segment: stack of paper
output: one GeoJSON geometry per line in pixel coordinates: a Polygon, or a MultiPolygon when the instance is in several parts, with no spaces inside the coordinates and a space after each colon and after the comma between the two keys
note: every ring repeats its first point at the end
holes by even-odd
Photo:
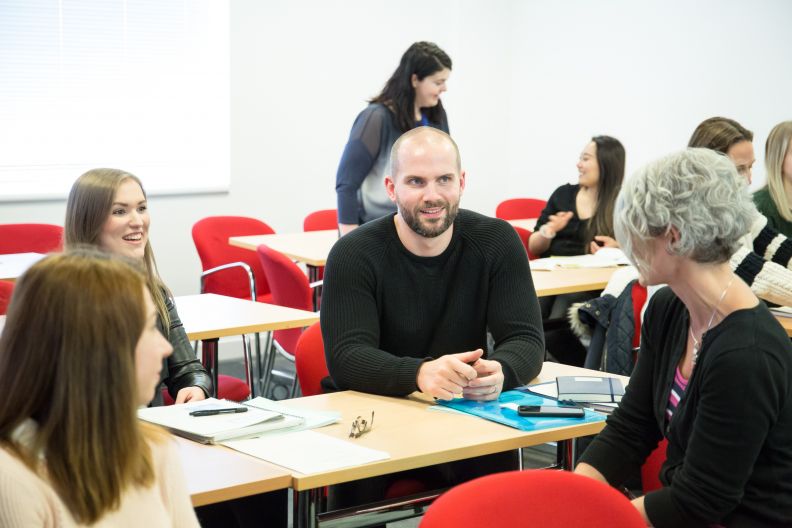
{"type": "Polygon", "coordinates": [[[550,270],[558,268],[594,268],[613,267],[623,265],[630,265],[629,261],[621,250],[617,248],[602,248],[594,254],[564,257],[550,257],[532,260],[529,263],[532,270],[550,270]]]}
{"type": "Polygon", "coordinates": [[[322,426],[339,421],[340,413],[330,412],[301,411],[286,407],[273,401],[258,397],[241,404],[212,398],[184,404],[138,409],[138,417],[142,420],[162,426],[175,434],[203,443],[214,443],[230,439],[256,437],[271,432],[282,432],[322,426]],[[191,412],[214,407],[219,404],[226,408],[243,407],[248,411],[239,413],[225,413],[206,416],[191,416],[191,412]]]}
{"type": "Polygon", "coordinates": [[[223,445],[255,457],[304,474],[313,474],[389,459],[390,455],[386,452],[367,448],[358,444],[313,431],[299,431],[281,435],[269,435],[261,438],[225,441],[223,445]]]}

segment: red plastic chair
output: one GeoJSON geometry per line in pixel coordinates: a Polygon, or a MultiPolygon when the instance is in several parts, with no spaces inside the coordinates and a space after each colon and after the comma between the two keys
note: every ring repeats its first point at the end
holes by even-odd
{"type": "Polygon", "coordinates": [[[325,355],[320,323],[316,322],[306,329],[300,336],[294,350],[295,363],[298,382],[303,396],[310,396],[322,393],[321,380],[329,375],[325,355]]]}
{"type": "Polygon", "coordinates": [[[60,252],[63,248],[63,227],[51,224],[24,223],[22,224],[0,224],[0,254],[25,253],[41,253],[60,252]]]}
{"type": "MultiPolygon", "coordinates": [[[[236,377],[220,374],[218,377],[218,398],[239,402],[249,399],[250,394],[250,389],[244,381],[236,377]]],[[[162,387],[162,394],[164,405],[173,405],[175,400],[171,397],[166,388],[162,387]]]]}
{"type": "Polygon", "coordinates": [[[0,281],[0,315],[6,315],[8,306],[9,305],[14,287],[14,283],[10,281],[0,281]]]}
{"type": "Polygon", "coordinates": [[[530,230],[516,226],[513,226],[517,232],[525,248],[529,260],[537,259],[537,256],[532,253],[529,248],[529,240],[532,233],[530,230]]]}
{"type": "Polygon", "coordinates": [[[502,528],[510,526],[552,528],[584,527],[591,528],[637,528],[647,526],[641,516],[626,497],[615,489],[599,481],[569,472],[554,470],[530,470],[499,473],[482,477],[454,487],[436,500],[428,509],[420,525],[421,528],[502,528]]]}
{"type": "MultiPolygon", "coordinates": [[[[273,304],[308,311],[313,311],[312,286],[304,272],[296,264],[283,254],[264,245],[260,245],[257,249],[258,257],[271,289],[273,304]]],[[[290,361],[295,361],[294,355],[298,340],[303,332],[299,327],[294,329],[277,330],[273,333],[275,349],[290,361]]],[[[267,364],[264,373],[266,387],[274,362],[275,354],[270,353],[267,358],[267,364]]],[[[291,393],[293,397],[296,392],[297,379],[295,376],[291,393]]]]}
{"type": "MultiPolygon", "coordinates": [[[[338,229],[337,213],[337,209],[327,209],[312,212],[305,217],[303,224],[303,229],[305,232],[338,229]]],[[[319,266],[315,277],[320,280],[323,279],[323,274],[324,266],[319,266]]]]}
{"type": "Polygon", "coordinates": [[[337,213],[337,209],[326,209],[324,210],[318,210],[311,213],[306,216],[303,223],[303,229],[305,232],[312,231],[338,229],[337,213]]]}
{"type": "Polygon", "coordinates": [[[193,225],[192,236],[203,268],[202,281],[202,292],[217,294],[240,298],[249,298],[263,302],[271,302],[270,289],[265,275],[255,252],[229,245],[228,240],[231,236],[274,234],[274,230],[267,224],[254,218],[234,216],[215,216],[202,219],[193,225]],[[255,296],[252,296],[252,289],[255,289],[255,296]],[[253,279],[251,288],[251,275],[253,279]]]}
{"type": "Polygon", "coordinates": [[[666,439],[662,439],[659,443],[657,447],[649,456],[641,467],[641,474],[642,486],[644,494],[664,487],[659,478],[659,473],[661,468],[667,457],[666,453],[668,442],[666,439]]]}
{"type": "Polygon", "coordinates": [[[498,218],[506,220],[534,218],[538,218],[548,202],[544,200],[532,198],[515,198],[505,200],[498,204],[495,215],[498,218]]]}

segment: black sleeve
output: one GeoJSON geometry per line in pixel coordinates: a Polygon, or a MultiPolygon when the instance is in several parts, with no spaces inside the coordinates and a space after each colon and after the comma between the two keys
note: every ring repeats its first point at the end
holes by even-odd
{"type": "Polygon", "coordinates": [[[359,189],[372,167],[379,153],[383,132],[384,120],[390,118],[387,108],[379,106],[372,106],[363,111],[357,118],[354,123],[340,161],[336,177],[337,206],[339,222],[345,224],[359,224],[359,207],[357,194],[359,189]]]}
{"type": "Polygon", "coordinates": [[[170,325],[167,337],[173,348],[173,352],[167,359],[167,376],[164,381],[168,389],[169,394],[175,399],[178,393],[182,388],[196,386],[201,388],[207,397],[212,394],[212,382],[208,373],[197,359],[178,315],[175,304],[170,297],[166,296],[166,305],[170,319],[170,325]]]}
{"type": "Polygon", "coordinates": [[[542,327],[541,314],[524,248],[515,230],[508,225],[501,230],[503,242],[501,245],[502,251],[492,269],[487,322],[495,342],[494,353],[488,358],[502,363],[504,375],[504,391],[528,383],[538,375],[544,358],[544,337],[542,327]]]}
{"type": "Polygon", "coordinates": [[[558,188],[553,192],[548,200],[546,205],[536,222],[534,229],[534,232],[539,231],[540,227],[548,222],[550,216],[559,212],[560,211],[566,211],[570,210],[568,203],[568,191],[565,189],[569,186],[565,185],[558,188]]]}
{"type": "Polygon", "coordinates": [[[343,390],[349,389],[391,396],[403,396],[417,390],[417,374],[422,362],[433,358],[398,357],[379,348],[380,338],[379,312],[376,298],[377,282],[375,259],[367,255],[362,257],[360,229],[340,239],[331,250],[325,270],[320,318],[328,370],[337,388],[343,390]]]}

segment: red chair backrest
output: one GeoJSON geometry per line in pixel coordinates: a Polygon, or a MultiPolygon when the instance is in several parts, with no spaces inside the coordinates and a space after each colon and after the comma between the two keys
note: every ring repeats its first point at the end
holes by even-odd
{"type": "Polygon", "coordinates": [[[538,257],[532,254],[529,248],[529,240],[532,233],[530,230],[521,227],[513,226],[520,238],[524,246],[528,256],[528,260],[532,260],[538,257]]]}
{"type": "MultiPolygon", "coordinates": [[[[296,264],[283,254],[264,245],[259,245],[257,253],[271,290],[273,304],[309,311],[313,311],[313,305],[312,294],[306,274],[296,264]]],[[[275,331],[273,338],[288,352],[293,354],[299,337],[302,332],[301,328],[275,331]]]]}
{"type": "Polygon", "coordinates": [[[538,218],[545,207],[547,202],[545,200],[530,198],[515,198],[502,201],[497,207],[495,217],[506,220],[530,218],[538,218]]]}
{"type": "Polygon", "coordinates": [[[565,471],[553,470],[529,470],[498,473],[479,478],[457,486],[440,496],[428,509],[420,525],[421,528],[501,528],[513,526],[551,528],[585,527],[590,528],[637,528],[646,526],[637,510],[623,494],[608,485],[590,478],[565,471]]]}
{"type": "Polygon", "coordinates": [[[299,338],[294,351],[297,376],[301,390],[303,396],[310,396],[322,393],[321,380],[329,375],[325,355],[320,323],[316,322],[306,329],[299,338]]]}
{"type": "Polygon", "coordinates": [[[14,283],[10,281],[0,281],[0,315],[6,315],[8,306],[9,305],[14,287],[14,283]]]}
{"type": "MultiPolygon", "coordinates": [[[[250,390],[248,386],[245,382],[238,378],[231,376],[220,374],[218,376],[218,398],[239,402],[247,400],[250,395],[250,390]]],[[[176,402],[170,395],[167,389],[163,387],[162,390],[163,405],[171,405],[176,402]]]]}
{"type": "Polygon", "coordinates": [[[303,227],[304,231],[309,231],[330,230],[338,228],[337,213],[337,209],[328,209],[315,211],[307,215],[304,220],[303,227]]]}
{"type": "MultiPolygon", "coordinates": [[[[235,262],[245,262],[252,268],[256,283],[257,296],[260,300],[270,292],[266,277],[255,252],[229,245],[228,240],[230,236],[239,236],[273,234],[274,230],[267,224],[254,218],[234,216],[215,216],[202,219],[193,226],[192,236],[204,271],[225,264],[235,262]]],[[[247,276],[241,268],[233,268],[210,275],[206,278],[204,292],[242,298],[250,298],[250,289],[247,276]]]]}
{"type": "Polygon", "coordinates": [[[26,223],[28,224],[0,224],[0,254],[23,253],[41,253],[60,252],[63,248],[63,227],[51,224],[26,223]]]}
{"type": "Polygon", "coordinates": [[[665,438],[660,441],[658,445],[645,461],[641,468],[641,474],[642,486],[644,494],[662,488],[663,486],[659,478],[659,473],[661,468],[667,457],[666,452],[668,442],[665,438]]]}

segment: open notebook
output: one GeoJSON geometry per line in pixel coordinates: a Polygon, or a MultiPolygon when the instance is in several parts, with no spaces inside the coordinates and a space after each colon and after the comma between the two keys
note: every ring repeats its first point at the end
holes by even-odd
{"type": "Polygon", "coordinates": [[[259,397],[243,403],[239,403],[211,398],[196,402],[160,407],[143,408],[138,410],[138,418],[164,427],[173,433],[203,443],[215,443],[231,439],[256,437],[272,431],[282,432],[322,426],[339,420],[339,413],[327,412],[303,411],[286,407],[267,399],[259,397]],[[191,416],[191,412],[213,407],[219,404],[227,408],[246,408],[247,412],[235,413],[226,413],[207,416],[191,416]]]}

